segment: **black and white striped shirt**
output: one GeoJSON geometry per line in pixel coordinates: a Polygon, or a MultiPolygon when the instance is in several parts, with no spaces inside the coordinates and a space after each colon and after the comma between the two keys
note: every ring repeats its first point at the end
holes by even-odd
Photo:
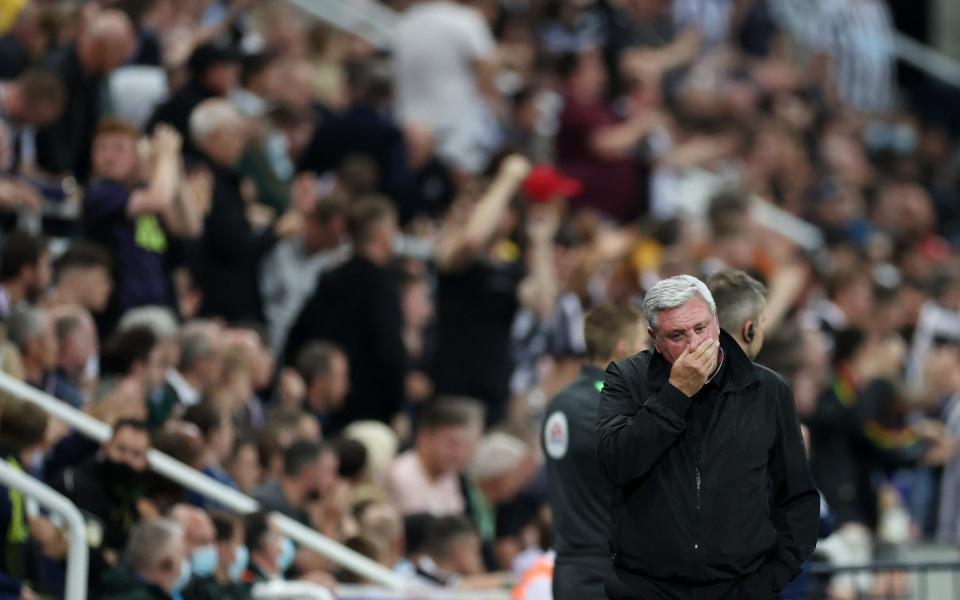
{"type": "Polygon", "coordinates": [[[893,109],[895,56],[893,24],[889,9],[882,0],[821,0],[815,21],[816,28],[811,32],[814,47],[831,57],[831,76],[841,100],[848,106],[858,111],[870,113],[883,113],[893,109]]]}

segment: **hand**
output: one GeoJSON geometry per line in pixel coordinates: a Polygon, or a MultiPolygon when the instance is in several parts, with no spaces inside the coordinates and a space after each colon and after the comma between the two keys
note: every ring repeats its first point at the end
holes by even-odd
{"type": "Polygon", "coordinates": [[[303,378],[295,369],[286,368],[282,370],[280,378],[280,398],[281,406],[293,409],[300,409],[304,398],[306,394],[306,384],[303,378]]]}
{"type": "Polygon", "coordinates": [[[538,204],[531,205],[528,217],[527,232],[533,242],[551,243],[553,240],[559,227],[560,221],[559,209],[552,204],[538,204]]]}
{"type": "Polygon", "coordinates": [[[164,124],[160,124],[155,128],[152,143],[152,147],[158,156],[178,156],[181,150],[182,144],[182,139],[179,133],[171,126],[164,124]]]}
{"type": "Polygon", "coordinates": [[[145,394],[142,384],[132,377],[128,377],[118,382],[115,388],[103,397],[86,404],[83,410],[93,417],[112,425],[121,419],[127,418],[141,420],[146,419],[147,415],[146,405],[144,401],[145,394]]]}
{"type": "Polygon", "coordinates": [[[186,183],[192,196],[193,201],[198,213],[205,217],[210,210],[212,203],[214,181],[212,173],[206,169],[198,169],[188,174],[186,183]]]}
{"type": "Polygon", "coordinates": [[[45,557],[57,561],[64,559],[67,553],[67,542],[63,532],[58,529],[49,519],[41,516],[30,518],[29,525],[31,536],[39,545],[42,553],[45,557]]]}
{"type": "Polygon", "coordinates": [[[669,383],[689,397],[694,396],[703,386],[708,378],[716,368],[716,359],[719,348],[719,342],[712,339],[702,340],[698,347],[691,352],[685,349],[672,365],[669,379],[669,383]]]}
{"type": "Polygon", "coordinates": [[[303,215],[295,210],[289,210],[279,219],[275,225],[275,234],[281,238],[288,238],[293,236],[299,234],[303,226],[303,215]]]}
{"type": "Polygon", "coordinates": [[[499,170],[499,174],[512,180],[518,182],[523,181],[529,173],[532,167],[530,161],[525,157],[519,154],[511,154],[504,159],[499,170]]]}

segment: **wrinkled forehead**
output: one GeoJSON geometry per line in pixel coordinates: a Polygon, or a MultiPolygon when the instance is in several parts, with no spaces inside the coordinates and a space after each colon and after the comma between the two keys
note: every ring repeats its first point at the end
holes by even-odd
{"type": "Polygon", "coordinates": [[[677,307],[660,311],[657,316],[658,332],[668,332],[674,330],[684,330],[702,323],[711,324],[715,321],[715,317],[711,312],[705,301],[698,297],[694,297],[684,304],[677,307]]]}

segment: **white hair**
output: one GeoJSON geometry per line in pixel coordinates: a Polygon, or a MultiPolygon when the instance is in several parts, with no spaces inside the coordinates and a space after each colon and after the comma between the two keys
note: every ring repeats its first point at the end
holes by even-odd
{"type": "Polygon", "coordinates": [[[202,102],[192,111],[189,121],[189,130],[192,141],[198,146],[212,134],[222,129],[230,127],[240,127],[243,119],[230,102],[221,98],[212,98],[202,102]]]}
{"type": "Polygon", "coordinates": [[[184,530],[178,522],[163,518],[136,523],[131,531],[125,551],[125,558],[128,567],[136,573],[150,568],[167,558],[166,553],[169,547],[184,536],[184,530]]]}
{"type": "Polygon", "coordinates": [[[151,330],[159,340],[176,336],[179,332],[179,327],[174,313],[166,306],[150,305],[135,308],[125,312],[118,325],[118,331],[125,331],[134,327],[142,326],[151,330]]]}
{"type": "Polygon", "coordinates": [[[716,305],[711,292],[705,283],[695,277],[688,275],[679,275],[659,281],[645,295],[642,308],[651,329],[656,330],[658,314],[663,311],[683,306],[696,295],[700,296],[707,305],[712,314],[716,316],[716,305]]]}

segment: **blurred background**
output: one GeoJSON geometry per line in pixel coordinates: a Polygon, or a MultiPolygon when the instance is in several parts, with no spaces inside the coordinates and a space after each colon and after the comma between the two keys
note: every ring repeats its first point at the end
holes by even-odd
{"type": "MultiPolygon", "coordinates": [[[[247,597],[254,583],[286,579],[336,591],[372,581],[287,538],[265,512],[241,518],[151,470],[145,452],[151,446],[404,576],[420,575],[452,590],[480,589],[521,598],[549,597],[551,530],[539,436],[545,405],[578,373],[585,350],[583,314],[603,302],[638,303],[655,281],[683,272],[706,278],[726,267],[745,270],[767,286],[766,344],[757,359],[788,378],[809,437],[811,465],[824,498],[821,545],[803,580],[783,598],[926,597],[954,597],[960,536],[960,145],[960,4],[947,0],[429,0],[5,0],[0,2],[0,366],[3,372],[115,428],[103,446],[0,382],[0,443],[5,460],[67,494],[85,515],[91,556],[89,597],[120,598],[148,582],[168,598],[247,597]]],[[[0,498],[2,598],[62,597],[67,539],[62,524],[12,488],[0,498]]]]}

